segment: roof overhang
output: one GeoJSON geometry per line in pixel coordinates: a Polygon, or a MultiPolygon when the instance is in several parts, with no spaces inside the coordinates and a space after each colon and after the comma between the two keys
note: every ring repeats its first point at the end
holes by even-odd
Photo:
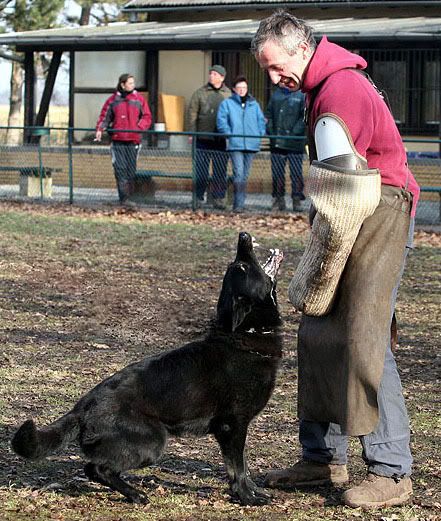
{"type": "Polygon", "coordinates": [[[441,7],[441,0],[284,0],[170,0],[130,0],[122,9],[123,12],[167,12],[179,10],[191,11],[195,10],[220,9],[227,9],[231,10],[238,9],[244,10],[255,9],[274,9],[278,8],[295,9],[308,7],[321,8],[328,9],[326,8],[336,7],[340,8],[391,7],[395,8],[404,7],[420,8],[425,7],[441,7]]]}
{"type": "MultiPolygon", "coordinates": [[[[100,27],[91,26],[33,31],[18,33],[4,33],[0,35],[0,45],[15,46],[17,51],[72,51],[111,50],[147,50],[151,49],[168,50],[197,49],[201,50],[249,48],[250,42],[258,27],[260,20],[232,20],[234,21],[165,23],[159,22],[133,23],[121,23],[100,27]]],[[[344,18],[328,20],[309,20],[318,38],[325,34],[333,41],[344,43],[349,42],[353,44],[375,44],[393,46],[413,45],[417,43],[429,46],[439,46],[441,39],[441,17],[414,17],[401,19],[386,18],[366,19],[344,18]]]]}

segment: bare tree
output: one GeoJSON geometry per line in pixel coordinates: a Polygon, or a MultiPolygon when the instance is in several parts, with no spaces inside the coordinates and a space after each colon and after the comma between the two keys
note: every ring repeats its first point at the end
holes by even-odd
{"type": "MultiPolygon", "coordinates": [[[[7,27],[15,32],[19,32],[50,28],[55,26],[57,19],[65,4],[65,0],[0,0],[0,19],[6,22],[7,27]]],[[[79,19],[71,21],[80,25],[87,25],[91,23],[98,25],[104,25],[111,22],[124,19],[118,8],[124,4],[127,0],[115,0],[111,2],[95,2],[91,0],[77,0],[82,9],[79,19]]],[[[22,104],[24,73],[20,55],[14,54],[16,60],[12,62],[12,67],[10,83],[11,88],[10,95],[10,106],[8,120],[8,127],[20,126],[20,115],[22,104]]],[[[7,138],[9,143],[18,144],[20,140],[20,134],[19,130],[10,129],[7,138]]]]}

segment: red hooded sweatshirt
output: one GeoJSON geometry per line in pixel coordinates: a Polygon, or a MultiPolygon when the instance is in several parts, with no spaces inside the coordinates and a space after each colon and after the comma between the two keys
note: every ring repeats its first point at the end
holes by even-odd
{"type": "Polygon", "coordinates": [[[301,90],[306,93],[307,105],[311,97],[311,90],[321,84],[309,116],[309,126],[313,130],[317,119],[323,113],[331,113],[341,118],[349,129],[356,149],[367,160],[369,168],[378,168],[381,174],[382,184],[408,188],[413,195],[412,217],[414,216],[419,195],[419,187],[407,165],[407,157],[402,140],[392,115],[383,99],[363,75],[351,69],[366,69],[367,63],[363,58],[329,41],[323,36],[307,68],[301,90]]]}

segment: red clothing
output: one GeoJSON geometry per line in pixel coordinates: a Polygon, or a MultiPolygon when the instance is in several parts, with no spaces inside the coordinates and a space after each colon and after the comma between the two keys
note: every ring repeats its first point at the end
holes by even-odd
{"type": "MultiPolygon", "coordinates": [[[[96,126],[96,130],[102,130],[110,128],[125,130],[146,130],[150,127],[152,120],[150,109],[144,97],[135,90],[124,96],[118,91],[108,98],[103,106],[96,126]]],[[[141,142],[141,134],[133,133],[115,132],[111,134],[111,139],[115,141],[125,141],[139,143],[141,142]]]]}
{"type": "Polygon", "coordinates": [[[387,105],[365,77],[350,68],[366,69],[367,63],[363,58],[329,41],[323,37],[314,54],[307,69],[301,90],[306,93],[308,104],[313,89],[324,81],[317,94],[308,120],[312,130],[319,115],[326,113],[335,114],[344,121],[350,132],[357,151],[367,159],[369,168],[378,168],[381,174],[382,184],[403,187],[407,186],[414,196],[412,214],[415,215],[420,189],[407,164],[407,157],[401,137],[387,105]]]}

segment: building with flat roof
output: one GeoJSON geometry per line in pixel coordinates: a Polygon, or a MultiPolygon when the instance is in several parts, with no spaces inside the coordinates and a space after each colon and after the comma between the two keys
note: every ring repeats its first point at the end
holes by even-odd
{"type": "Polygon", "coordinates": [[[111,24],[103,27],[89,26],[0,34],[0,44],[14,47],[25,55],[25,125],[43,125],[48,104],[62,53],[68,53],[70,60],[69,110],[69,126],[93,127],[104,99],[114,90],[119,73],[128,72],[134,74],[141,90],[147,91],[155,122],[158,116],[158,93],[183,96],[187,103],[193,91],[207,81],[207,72],[210,65],[217,63],[224,65],[227,71],[226,83],[239,73],[248,76],[251,91],[264,107],[272,90],[269,79],[259,68],[249,51],[250,42],[261,19],[279,7],[287,8],[297,16],[305,19],[314,27],[318,40],[325,33],[330,40],[364,56],[369,64],[368,71],[378,85],[387,91],[398,126],[403,134],[439,135],[441,122],[441,1],[361,0],[342,1],[330,0],[273,1],[197,0],[130,0],[122,10],[130,15],[131,22],[111,24]],[[36,113],[34,64],[35,52],[52,50],[53,56],[39,110],[36,113]]]}

